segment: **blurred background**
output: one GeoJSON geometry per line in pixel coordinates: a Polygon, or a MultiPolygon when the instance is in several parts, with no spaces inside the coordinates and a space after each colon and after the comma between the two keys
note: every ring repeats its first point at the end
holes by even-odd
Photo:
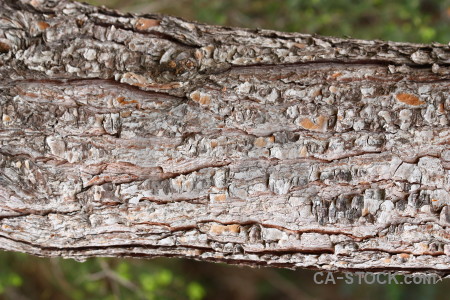
{"type": "Polygon", "coordinates": [[[211,24],[225,25],[252,28],[259,28],[337,36],[348,36],[365,39],[377,39],[428,43],[433,42],[439,42],[447,44],[450,40],[450,0],[365,0],[361,1],[347,0],[231,0],[224,1],[216,0],[90,0],[86,2],[96,5],[103,5],[123,11],[139,13],[156,12],[172,15],[211,24]]]}
{"type": "MultiPolygon", "coordinates": [[[[445,280],[434,285],[428,284],[412,285],[346,284],[339,280],[336,284],[318,285],[313,282],[314,271],[302,270],[293,271],[270,268],[255,269],[181,259],[157,259],[149,260],[98,258],[81,263],[71,260],[38,258],[18,253],[0,252],[0,299],[62,299],[187,299],[191,300],[214,299],[306,299],[388,299],[392,300],[413,299],[446,299],[450,285],[450,280],[445,280]]],[[[131,12],[144,13],[159,12],[211,24],[270,29],[357,38],[430,43],[437,42],[447,44],[450,40],[450,0],[369,0],[365,1],[339,0],[326,1],[322,0],[230,0],[226,1],[210,0],[93,0],[85,2],[131,12]]]]}

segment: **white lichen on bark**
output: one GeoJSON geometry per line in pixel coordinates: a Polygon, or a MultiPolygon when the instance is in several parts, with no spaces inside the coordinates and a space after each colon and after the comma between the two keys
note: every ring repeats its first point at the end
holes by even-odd
{"type": "Polygon", "coordinates": [[[0,248],[45,256],[60,256],[82,259],[92,256],[177,256],[255,266],[319,268],[323,270],[420,272],[450,275],[450,129],[449,124],[450,46],[355,40],[268,31],[210,26],[159,15],[137,16],[67,1],[0,1],[0,243],[0,248]]]}

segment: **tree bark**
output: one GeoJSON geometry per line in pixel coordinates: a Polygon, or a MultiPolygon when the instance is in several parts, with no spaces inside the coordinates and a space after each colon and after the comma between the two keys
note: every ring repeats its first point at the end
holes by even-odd
{"type": "Polygon", "coordinates": [[[92,256],[139,257],[172,256],[245,265],[349,271],[386,271],[450,275],[450,130],[449,126],[450,46],[334,38],[303,34],[211,26],[160,15],[134,15],[67,1],[38,0],[0,1],[0,244],[2,249],[42,256],[60,256],[81,260],[92,256]]]}

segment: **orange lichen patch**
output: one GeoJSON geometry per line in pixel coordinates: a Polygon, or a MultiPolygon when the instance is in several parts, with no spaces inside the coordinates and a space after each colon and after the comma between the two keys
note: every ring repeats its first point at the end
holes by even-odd
{"type": "Polygon", "coordinates": [[[2,229],[9,230],[7,229],[12,229],[12,227],[6,224],[3,224],[2,227],[2,229]]]}
{"type": "Polygon", "coordinates": [[[24,90],[18,89],[18,94],[22,96],[32,97],[33,98],[37,98],[38,96],[37,94],[33,93],[29,93],[22,91],[24,90]]]}
{"type": "Polygon", "coordinates": [[[4,53],[9,52],[10,48],[11,47],[7,44],[3,42],[0,42],[0,53],[4,53]]]}
{"type": "Polygon", "coordinates": [[[391,263],[391,259],[389,258],[385,258],[381,260],[385,263],[391,263]]]}
{"type": "Polygon", "coordinates": [[[210,104],[211,97],[209,95],[205,94],[204,94],[200,96],[200,100],[199,103],[202,104],[206,105],[210,104]]]}
{"type": "Polygon", "coordinates": [[[175,61],[169,61],[168,64],[169,67],[172,68],[176,68],[177,65],[175,61]]]}
{"type": "Polygon", "coordinates": [[[215,201],[225,201],[227,198],[226,194],[218,194],[217,196],[216,194],[215,201]]]}
{"type": "Polygon", "coordinates": [[[3,122],[10,122],[11,121],[11,117],[9,115],[5,114],[3,114],[2,118],[3,122]]]}
{"type": "Polygon", "coordinates": [[[87,186],[96,185],[102,184],[106,182],[110,182],[110,176],[94,176],[87,184],[87,186]]]}
{"type": "Polygon", "coordinates": [[[261,137],[257,137],[259,138],[255,139],[254,144],[255,146],[260,147],[264,147],[267,143],[265,139],[266,138],[261,137]]]}
{"type": "Polygon", "coordinates": [[[191,69],[196,65],[190,60],[186,60],[184,64],[187,68],[191,69]]]}
{"type": "Polygon", "coordinates": [[[431,199],[432,202],[436,202],[440,200],[437,199],[431,199]]]}
{"type": "Polygon", "coordinates": [[[84,25],[85,21],[81,19],[78,19],[77,18],[76,23],[78,27],[82,27],[84,25]]]}
{"type": "Polygon", "coordinates": [[[398,257],[406,259],[410,257],[410,255],[406,253],[402,253],[398,255],[400,256],[398,257]]]}
{"type": "Polygon", "coordinates": [[[120,116],[124,118],[126,118],[130,116],[131,116],[132,112],[130,111],[124,111],[120,113],[120,116]]]}
{"type": "Polygon", "coordinates": [[[321,89],[317,89],[312,95],[313,97],[317,97],[321,95],[322,94],[321,89]]]}
{"type": "Polygon", "coordinates": [[[210,144],[212,148],[214,148],[218,146],[218,142],[216,141],[211,141],[210,144]]]}
{"type": "Polygon", "coordinates": [[[226,194],[211,194],[210,197],[211,201],[216,202],[221,202],[226,200],[227,198],[226,194]]]}
{"type": "Polygon", "coordinates": [[[28,96],[26,97],[36,98],[40,97],[47,100],[52,101],[56,99],[64,99],[64,97],[49,89],[40,88],[38,94],[29,92],[26,92],[18,88],[18,94],[22,96],[28,96]]]}
{"type": "Polygon", "coordinates": [[[140,103],[136,100],[125,100],[125,97],[119,97],[116,99],[119,104],[124,105],[129,104],[133,104],[140,103]]]}
{"type": "Polygon", "coordinates": [[[26,93],[23,95],[33,98],[38,98],[38,95],[34,93],[26,93]]]}
{"type": "Polygon", "coordinates": [[[445,111],[444,103],[440,103],[439,106],[438,110],[440,111],[438,112],[444,113],[445,111]]]}
{"type": "Polygon", "coordinates": [[[342,74],[341,72],[335,72],[337,73],[333,73],[331,76],[331,78],[335,78],[334,79],[339,77],[343,75],[342,74]]]}
{"type": "Polygon", "coordinates": [[[221,225],[213,224],[210,229],[210,233],[216,234],[231,233],[239,233],[240,231],[240,225],[236,224],[228,225],[221,225]]]}
{"type": "Polygon", "coordinates": [[[275,140],[275,136],[271,136],[268,138],[268,142],[273,143],[275,140]]]}
{"type": "Polygon", "coordinates": [[[48,28],[49,27],[51,26],[46,22],[42,21],[38,21],[40,22],[37,22],[37,26],[39,29],[40,30],[44,30],[48,28]]]}
{"type": "Polygon", "coordinates": [[[141,18],[137,20],[135,27],[138,30],[145,30],[151,27],[159,26],[160,25],[160,21],[159,20],[151,19],[141,18]]]}
{"type": "Polygon", "coordinates": [[[191,99],[203,105],[209,105],[211,101],[211,99],[210,95],[196,91],[192,93],[191,92],[190,98],[191,96],[191,99]]]}
{"type": "Polygon", "coordinates": [[[425,102],[420,100],[418,97],[410,94],[405,93],[401,93],[396,95],[396,99],[399,101],[409,105],[417,106],[423,104],[425,104],[425,102]]]}
{"type": "Polygon", "coordinates": [[[297,48],[303,49],[307,47],[307,44],[303,43],[294,43],[293,46],[297,48]]]}
{"type": "Polygon", "coordinates": [[[323,131],[326,129],[326,125],[327,119],[325,116],[319,116],[316,123],[312,122],[310,119],[306,118],[305,118],[302,120],[301,120],[299,125],[304,128],[310,130],[319,131],[323,131]]]}
{"type": "Polygon", "coordinates": [[[190,95],[192,99],[193,100],[197,102],[199,102],[200,98],[200,92],[194,92],[190,95]]]}

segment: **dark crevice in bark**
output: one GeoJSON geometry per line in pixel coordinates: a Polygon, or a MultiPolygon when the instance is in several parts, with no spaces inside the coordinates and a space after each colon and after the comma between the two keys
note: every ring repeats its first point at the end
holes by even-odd
{"type": "Polygon", "coordinates": [[[335,254],[334,249],[331,248],[319,249],[293,248],[282,248],[278,249],[266,249],[258,251],[253,250],[243,250],[247,253],[262,255],[269,254],[278,255],[280,256],[288,254],[297,254],[295,253],[304,254],[311,254],[315,255],[328,254],[335,254]]]}
{"type": "Polygon", "coordinates": [[[111,24],[109,23],[104,23],[96,21],[92,24],[102,27],[107,28],[114,26],[123,30],[131,32],[137,34],[142,34],[151,37],[160,38],[171,42],[185,49],[194,49],[199,48],[202,46],[200,45],[195,45],[187,43],[187,42],[177,38],[165,33],[152,30],[146,31],[129,28],[120,23],[111,24]]]}
{"type": "Polygon", "coordinates": [[[96,85],[104,83],[108,85],[116,86],[129,91],[135,95],[139,95],[140,94],[150,96],[160,96],[177,99],[185,101],[187,98],[166,93],[162,91],[146,90],[140,88],[126,83],[122,83],[117,81],[112,78],[66,78],[36,79],[31,78],[27,79],[22,79],[13,81],[8,84],[12,86],[30,83],[34,83],[47,84],[57,86],[79,86],[92,85],[96,85]]]}
{"type": "MultiPolygon", "coordinates": [[[[405,250],[407,251],[399,250],[390,250],[379,248],[360,248],[357,250],[362,251],[377,252],[381,252],[388,253],[393,255],[398,254],[403,254],[401,253],[408,254],[409,254],[413,256],[416,255],[411,251],[405,250]]],[[[419,255],[441,256],[444,256],[445,258],[445,253],[442,251],[437,251],[435,252],[425,252],[419,255]]]]}
{"type": "MultiPolygon", "coordinates": [[[[228,68],[224,70],[220,70],[216,72],[212,71],[206,75],[220,75],[232,72],[242,70],[270,69],[271,70],[283,69],[293,67],[309,68],[309,66],[328,67],[333,67],[337,70],[341,69],[346,66],[359,66],[387,67],[391,65],[394,66],[406,66],[414,70],[431,70],[433,65],[429,64],[420,65],[414,64],[406,64],[398,63],[394,61],[374,59],[349,59],[344,58],[333,60],[321,59],[313,61],[298,62],[292,63],[267,64],[263,63],[242,65],[234,65],[230,63],[228,68]]],[[[442,78],[431,80],[412,80],[415,82],[437,83],[442,82],[446,82],[450,80],[450,77],[442,79],[442,78]]],[[[450,64],[440,64],[441,67],[450,67],[450,64]]],[[[436,74],[431,73],[431,74],[435,76],[436,74]]],[[[405,76],[408,74],[402,74],[405,76]]]]}

